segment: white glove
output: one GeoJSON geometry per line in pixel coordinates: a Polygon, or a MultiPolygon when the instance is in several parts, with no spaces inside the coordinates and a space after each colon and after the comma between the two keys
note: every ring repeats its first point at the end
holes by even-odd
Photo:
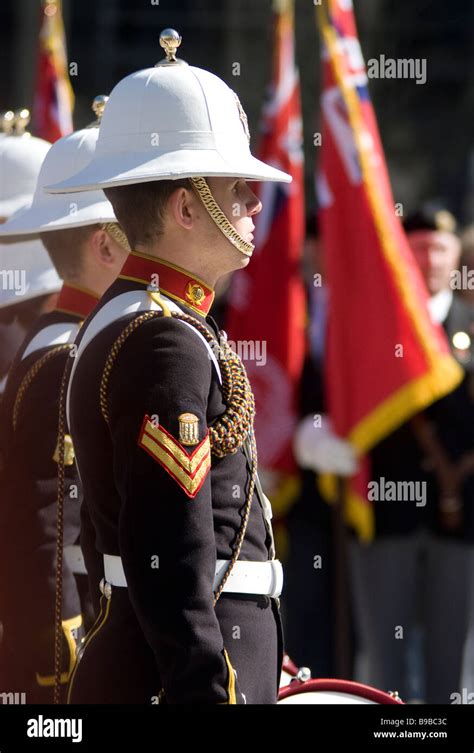
{"type": "Polygon", "coordinates": [[[305,469],[310,469],[318,473],[331,473],[348,478],[357,472],[357,461],[353,446],[347,441],[342,439],[334,434],[329,417],[323,414],[321,418],[321,425],[316,425],[315,416],[311,415],[304,418],[298,425],[294,436],[293,445],[294,454],[299,466],[305,469]]]}

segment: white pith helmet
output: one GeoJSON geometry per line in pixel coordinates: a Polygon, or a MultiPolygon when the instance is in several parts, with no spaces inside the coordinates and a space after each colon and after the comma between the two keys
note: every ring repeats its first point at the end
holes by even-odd
{"type": "Polygon", "coordinates": [[[116,223],[113,209],[102,191],[83,192],[65,195],[54,195],[44,192],[44,186],[52,182],[62,180],[75,173],[89,163],[93,156],[99,132],[98,126],[107,98],[103,96],[94,98],[93,109],[99,119],[92,126],[76,131],[56,141],[51,148],[45,158],[39,173],[32,202],[17,213],[0,227],[0,238],[39,234],[50,231],[69,229],[99,223],[116,223]]]}
{"type": "Polygon", "coordinates": [[[237,96],[220,78],[209,72],[176,59],[176,50],[182,41],[180,35],[170,28],[160,34],[160,43],[166,52],[166,59],[155,66],[129,75],[117,84],[112,91],[101,125],[95,153],[89,165],[66,180],[58,181],[45,188],[53,193],[79,192],[160,180],[190,178],[212,219],[232,244],[247,256],[253,252],[253,245],[243,239],[228,220],[213,198],[205,177],[233,177],[251,180],[292,182],[291,176],[253,157],[250,151],[247,118],[237,96]]]}
{"type": "Polygon", "coordinates": [[[62,286],[62,281],[59,277],[43,245],[40,240],[26,240],[12,244],[0,244],[0,308],[22,303],[33,298],[58,292],[62,286]]]}
{"type": "MultiPolygon", "coordinates": [[[[9,217],[31,201],[42,163],[51,146],[49,142],[32,136],[24,131],[29,121],[29,113],[25,108],[14,113],[10,110],[1,114],[0,121],[3,132],[0,136],[0,217],[9,217]]],[[[39,240],[23,240],[18,243],[6,245],[0,243],[0,308],[22,303],[33,298],[58,292],[61,288],[62,282],[53,266],[44,246],[39,240]]]]}
{"type": "Polygon", "coordinates": [[[24,131],[29,121],[29,110],[21,110],[15,113],[8,111],[2,114],[2,120],[3,136],[0,140],[0,218],[7,218],[31,201],[40,169],[44,159],[51,146],[49,142],[32,136],[24,131]]]}
{"type": "MultiPolygon", "coordinates": [[[[241,177],[245,179],[291,182],[291,176],[262,162],[251,155],[245,114],[235,94],[220,78],[205,70],[171,59],[177,44],[164,63],[134,73],[121,80],[113,89],[102,120],[95,154],[89,165],[66,180],[53,182],[47,189],[53,192],[80,191],[166,179],[208,176],[241,177]]],[[[167,30],[161,36],[165,35],[172,30],[167,30]]]]}

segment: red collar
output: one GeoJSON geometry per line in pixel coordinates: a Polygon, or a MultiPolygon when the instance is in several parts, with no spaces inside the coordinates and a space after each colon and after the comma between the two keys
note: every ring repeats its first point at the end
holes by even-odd
{"type": "Polygon", "coordinates": [[[123,267],[119,278],[139,282],[148,285],[152,283],[157,285],[160,291],[166,296],[192,309],[203,316],[207,315],[212,305],[214,298],[214,290],[197,277],[191,275],[184,270],[168,262],[136,252],[131,252],[128,257],[123,267]]]}
{"type": "Polygon", "coordinates": [[[85,319],[98,304],[99,296],[87,289],[66,283],[63,283],[55,310],[60,311],[64,313],[78,315],[81,319],[85,319]]]}

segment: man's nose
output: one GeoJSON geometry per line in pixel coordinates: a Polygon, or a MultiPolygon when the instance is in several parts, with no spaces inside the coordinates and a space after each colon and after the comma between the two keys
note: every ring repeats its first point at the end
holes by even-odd
{"type": "Polygon", "coordinates": [[[251,216],[258,214],[262,209],[262,204],[259,198],[254,194],[253,196],[247,204],[248,215],[251,216]]]}

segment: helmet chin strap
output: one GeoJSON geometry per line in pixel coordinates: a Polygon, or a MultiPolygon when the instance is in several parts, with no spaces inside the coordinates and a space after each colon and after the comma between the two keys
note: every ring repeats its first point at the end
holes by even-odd
{"type": "Polygon", "coordinates": [[[248,242],[241,236],[230,222],[215,200],[205,178],[201,177],[196,177],[190,179],[194,188],[199,196],[203,204],[209,215],[219,229],[234,247],[244,255],[248,257],[252,255],[254,248],[254,244],[248,242]]]}
{"type": "Polygon", "coordinates": [[[127,238],[120,225],[116,222],[110,222],[108,223],[103,223],[101,226],[102,229],[107,232],[110,237],[118,243],[125,251],[130,252],[130,247],[127,238]]]}

